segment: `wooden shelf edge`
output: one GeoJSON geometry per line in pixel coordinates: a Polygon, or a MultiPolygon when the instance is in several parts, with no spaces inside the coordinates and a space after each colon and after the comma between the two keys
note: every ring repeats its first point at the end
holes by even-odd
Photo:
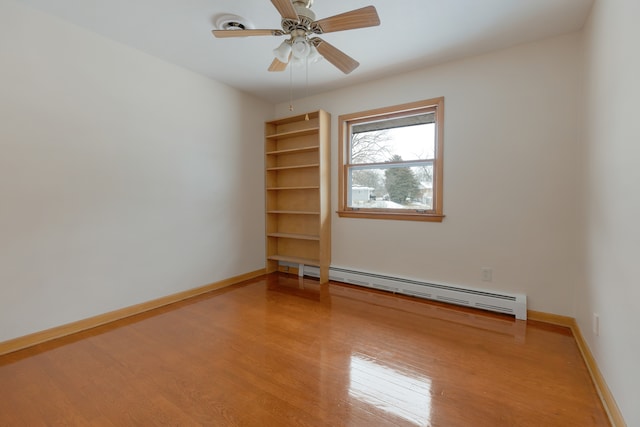
{"type": "Polygon", "coordinates": [[[273,139],[290,137],[299,136],[309,135],[311,134],[318,133],[320,129],[317,125],[314,127],[284,132],[269,135],[265,135],[265,139],[273,139]]]}
{"type": "Polygon", "coordinates": [[[281,214],[300,215],[320,215],[320,212],[310,211],[267,211],[267,214],[281,214]]]}
{"type": "Polygon", "coordinates": [[[289,262],[300,264],[316,266],[320,267],[320,262],[319,260],[297,257],[281,255],[273,255],[267,257],[267,260],[289,262]]]}
{"type": "Polygon", "coordinates": [[[265,170],[270,171],[277,171],[288,170],[297,169],[312,168],[316,168],[320,166],[319,164],[305,164],[303,165],[288,166],[274,167],[268,168],[265,170]]]}
{"type": "Polygon", "coordinates": [[[299,187],[269,187],[265,189],[268,191],[274,191],[293,190],[318,190],[321,188],[318,186],[301,186],[299,187]]]}
{"type": "Polygon", "coordinates": [[[291,149],[278,150],[265,152],[266,155],[274,155],[291,154],[303,152],[308,152],[315,151],[319,150],[320,146],[305,146],[307,147],[302,147],[291,149]]]}
{"type": "Polygon", "coordinates": [[[267,233],[267,237],[286,238],[291,239],[304,240],[319,241],[321,236],[315,235],[297,234],[293,233],[267,233]]]}

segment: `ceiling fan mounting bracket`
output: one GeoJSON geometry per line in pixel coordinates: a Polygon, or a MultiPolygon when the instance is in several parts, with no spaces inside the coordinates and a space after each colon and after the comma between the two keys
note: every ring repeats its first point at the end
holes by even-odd
{"type": "Polygon", "coordinates": [[[297,6],[308,8],[311,8],[313,4],[313,0],[295,0],[293,1],[294,7],[297,6]]]}
{"type": "Polygon", "coordinates": [[[236,31],[249,29],[253,29],[256,27],[250,21],[245,18],[238,15],[230,14],[223,14],[218,16],[215,21],[215,28],[222,30],[236,30],[236,31]]]}

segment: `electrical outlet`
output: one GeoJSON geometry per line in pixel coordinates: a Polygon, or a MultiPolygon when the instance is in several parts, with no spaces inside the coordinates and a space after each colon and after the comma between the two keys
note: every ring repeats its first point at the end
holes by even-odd
{"type": "Polygon", "coordinates": [[[593,333],[594,335],[599,336],[599,314],[595,313],[593,313],[593,319],[592,323],[593,333]]]}
{"type": "Polygon", "coordinates": [[[491,282],[492,280],[492,269],[487,267],[483,267],[481,270],[482,276],[482,281],[487,282],[491,282]]]}

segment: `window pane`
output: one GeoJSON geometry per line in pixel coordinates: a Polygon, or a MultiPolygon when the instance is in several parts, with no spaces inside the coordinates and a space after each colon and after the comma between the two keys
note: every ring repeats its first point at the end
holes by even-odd
{"type": "Polygon", "coordinates": [[[377,130],[364,130],[357,133],[358,129],[364,129],[362,125],[354,126],[351,142],[351,156],[350,160],[352,164],[375,163],[381,163],[393,161],[401,161],[425,159],[433,159],[435,154],[435,123],[428,123],[377,130]]]}
{"type": "Polygon", "coordinates": [[[372,167],[353,167],[348,169],[348,207],[355,208],[432,210],[433,206],[433,162],[427,161],[418,166],[409,167],[401,165],[395,165],[372,167]]]}

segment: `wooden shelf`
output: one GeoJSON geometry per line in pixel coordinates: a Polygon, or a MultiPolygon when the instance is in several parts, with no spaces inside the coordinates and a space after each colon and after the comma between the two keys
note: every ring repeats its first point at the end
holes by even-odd
{"type": "Polygon", "coordinates": [[[319,241],[321,236],[313,235],[296,234],[290,233],[267,233],[267,236],[270,237],[285,238],[289,239],[306,240],[319,241]]]}
{"type": "Polygon", "coordinates": [[[304,164],[302,165],[284,166],[267,168],[266,170],[269,171],[275,171],[290,170],[297,169],[312,168],[316,168],[320,166],[319,164],[304,164]]]}
{"type": "Polygon", "coordinates": [[[295,186],[293,187],[270,187],[265,190],[270,191],[278,191],[297,190],[316,190],[320,188],[319,186],[295,186]]]}
{"type": "Polygon", "coordinates": [[[289,262],[299,264],[316,266],[320,266],[320,261],[316,259],[305,258],[289,256],[277,255],[273,255],[266,258],[269,260],[276,261],[289,262]]]}
{"type": "Polygon", "coordinates": [[[311,146],[307,147],[303,147],[290,149],[286,149],[266,152],[266,155],[270,155],[272,156],[274,155],[293,154],[309,152],[318,151],[320,147],[316,146],[311,146]]]}
{"type": "Polygon", "coordinates": [[[317,134],[319,130],[319,127],[312,127],[298,130],[286,131],[265,136],[266,139],[274,139],[289,138],[293,137],[310,135],[317,134]]]}
{"type": "Polygon", "coordinates": [[[283,210],[274,210],[270,211],[267,211],[268,214],[280,214],[299,215],[320,215],[320,212],[314,211],[303,211],[283,210]]]}

